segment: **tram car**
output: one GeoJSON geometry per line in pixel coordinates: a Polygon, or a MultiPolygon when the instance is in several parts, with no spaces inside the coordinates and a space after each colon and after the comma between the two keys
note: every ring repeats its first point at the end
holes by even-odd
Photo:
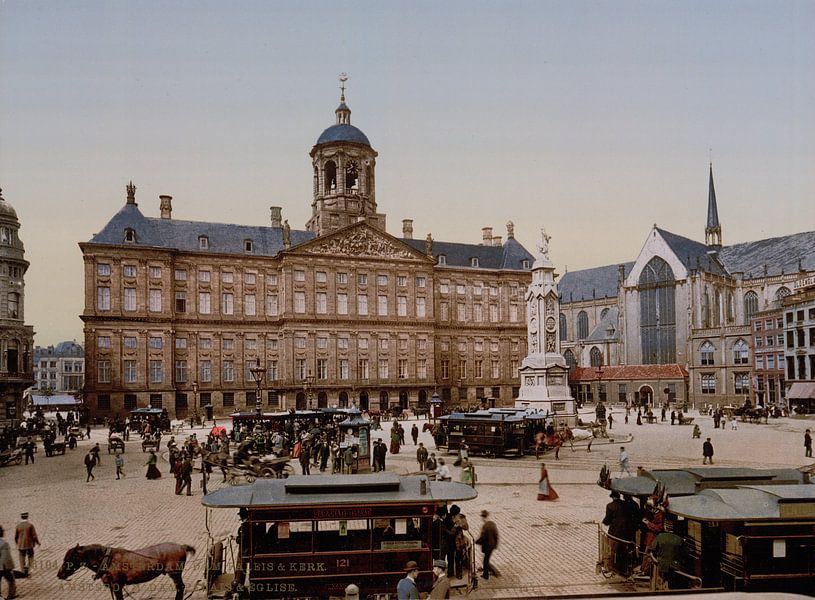
{"type": "Polygon", "coordinates": [[[599,531],[598,570],[608,575],[635,576],[638,565],[648,565],[649,571],[640,573],[650,584],[652,590],[695,587],[704,589],[751,592],[793,592],[815,596],[815,487],[807,473],[794,469],[767,469],[698,467],[685,469],[639,471],[637,476],[611,480],[610,489],[638,506],[638,517],[646,513],[648,499],[664,512],[664,530],[674,535],[681,546],[668,571],[658,565],[658,556],[642,561],[644,553],[654,554],[645,547],[642,530],[631,543],[599,531]]]}
{"type": "MultiPolygon", "coordinates": [[[[358,585],[361,599],[394,593],[399,580],[404,577],[404,565],[411,560],[419,565],[420,573],[417,583],[421,590],[432,586],[432,559],[438,556],[440,539],[433,532],[433,520],[438,507],[475,498],[478,493],[471,487],[460,483],[429,481],[426,476],[399,476],[390,472],[364,475],[335,475],[318,477],[294,476],[284,480],[260,479],[251,485],[220,489],[205,496],[201,502],[209,509],[237,509],[241,520],[236,538],[229,537],[226,541],[210,538],[206,577],[208,599],[229,598],[271,599],[276,598],[344,598],[348,584],[358,585]]],[[[474,573],[467,571],[465,585],[474,586],[474,573]]],[[[212,515],[207,511],[209,524],[212,515]]]]}
{"type": "MultiPolygon", "coordinates": [[[[548,419],[543,415],[538,413],[527,413],[524,409],[498,408],[465,413],[452,413],[442,416],[439,420],[446,435],[445,441],[439,446],[446,448],[447,452],[456,453],[465,442],[469,448],[470,454],[480,454],[488,457],[521,456],[534,449],[534,436],[537,431],[544,431],[548,419]]],[[[552,422],[551,416],[548,421],[552,422]]]]}

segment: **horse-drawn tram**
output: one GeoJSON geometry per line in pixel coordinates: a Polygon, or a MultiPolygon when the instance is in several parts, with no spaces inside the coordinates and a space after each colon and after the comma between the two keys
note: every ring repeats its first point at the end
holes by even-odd
{"type": "Polygon", "coordinates": [[[396,584],[404,575],[404,564],[414,560],[420,568],[419,588],[429,589],[431,582],[433,557],[438,555],[439,540],[434,538],[432,522],[437,508],[451,502],[473,499],[478,495],[470,486],[458,483],[429,481],[426,476],[400,476],[389,473],[374,474],[312,477],[294,476],[284,480],[258,480],[252,485],[221,489],[205,496],[202,502],[208,508],[238,508],[241,520],[235,548],[224,546],[224,541],[212,540],[207,565],[208,598],[246,598],[257,599],[286,598],[343,598],[347,585],[359,586],[360,598],[395,597],[396,584]],[[234,557],[230,574],[226,562],[230,556],[234,557]]]}
{"type": "Polygon", "coordinates": [[[446,435],[446,440],[440,447],[446,447],[448,452],[457,452],[462,445],[466,443],[471,454],[481,454],[489,457],[508,456],[521,456],[534,447],[534,436],[536,432],[545,430],[547,420],[544,415],[536,413],[526,413],[524,409],[513,409],[491,409],[465,413],[450,413],[439,418],[446,435]]]}
{"type": "Polygon", "coordinates": [[[609,489],[622,496],[618,517],[630,511],[633,523],[645,523],[644,531],[616,537],[600,530],[598,569],[604,573],[636,578],[638,574],[649,582],[652,590],[692,588],[755,592],[781,591],[815,595],[815,488],[807,474],[794,469],[765,469],[701,467],[692,469],[641,471],[636,477],[613,479],[609,489]]]}

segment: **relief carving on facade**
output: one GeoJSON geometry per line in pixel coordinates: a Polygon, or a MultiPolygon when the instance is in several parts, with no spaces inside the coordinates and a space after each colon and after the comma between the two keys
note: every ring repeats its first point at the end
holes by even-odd
{"type": "Polygon", "coordinates": [[[413,252],[406,248],[401,248],[388,240],[374,235],[370,231],[362,229],[344,237],[339,237],[327,240],[307,250],[309,252],[320,254],[355,256],[372,256],[392,258],[414,258],[413,252]]]}
{"type": "Polygon", "coordinates": [[[556,352],[556,341],[555,336],[552,332],[547,332],[546,337],[546,352],[556,352]]]}
{"type": "Polygon", "coordinates": [[[554,315],[555,311],[555,303],[554,299],[550,297],[551,298],[547,298],[546,305],[546,314],[549,315],[554,315]]]}

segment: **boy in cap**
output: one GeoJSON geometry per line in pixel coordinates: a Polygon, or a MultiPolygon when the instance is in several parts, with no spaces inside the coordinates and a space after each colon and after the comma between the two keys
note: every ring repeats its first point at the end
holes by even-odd
{"type": "Polygon", "coordinates": [[[444,560],[437,560],[439,559],[433,561],[433,572],[436,578],[427,600],[447,599],[449,598],[450,586],[450,582],[446,572],[447,570],[447,566],[444,560]]]}
{"type": "Polygon", "coordinates": [[[404,578],[399,581],[397,587],[397,596],[398,600],[419,600],[419,595],[418,588],[416,584],[416,580],[419,574],[419,569],[418,564],[414,561],[408,561],[405,566],[404,570],[406,574],[404,578]]]}

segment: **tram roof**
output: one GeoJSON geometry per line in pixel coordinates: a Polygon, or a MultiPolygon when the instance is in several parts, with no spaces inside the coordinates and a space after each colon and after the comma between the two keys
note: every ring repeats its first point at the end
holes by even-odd
{"type": "Polygon", "coordinates": [[[440,417],[440,420],[449,421],[495,422],[516,421],[523,421],[526,415],[522,412],[511,412],[499,411],[479,410],[479,411],[464,413],[452,413],[440,417]]]}
{"type": "Polygon", "coordinates": [[[424,476],[400,476],[389,472],[360,475],[293,476],[286,479],[258,479],[253,484],[219,489],[204,496],[202,502],[205,506],[217,508],[266,507],[278,507],[312,505],[329,505],[392,504],[461,501],[477,498],[477,491],[468,485],[455,482],[430,481],[424,476]],[[427,485],[427,493],[421,494],[421,482],[424,478],[427,485]]]}
{"type": "Polygon", "coordinates": [[[799,470],[790,468],[766,469],[718,467],[694,467],[683,469],[657,469],[643,472],[636,477],[618,478],[612,480],[611,489],[623,494],[640,497],[645,497],[653,493],[657,481],[661,481],[665,486],[667,494],[672,497],[692,495],[709,488],[726,488],[741,485],[802,484],[805,476],[799,470]]]}
{"type": "MultiPolygon", "coordinates": [[[[340,414],[345,414],[346,410],[342,409],[326,408],[322,408],[314,410],[299,410],[294,412],[288,411],[262,412],[260,418],[289,418],[316,418],[322,416],[340,414]]],[[[257,419],[259,414],[255,411],[239,411],[229,414],[232,419],[257,419]]]]}
{"type": "Polygon", "coordinates": [[[739,486],[735,488],[719,489],[707,489],[696,495],[672,499],[668,507],[669,512],[686,518],[707,521],[737,521],[760,520],[786,518],[815,519],[815,484],[785,485],[739,486]]]}
{"type": "Polygon", "coordinates": [[[130,415],[161,415],[163,412],[163,410],[158,408],[151,408],[141,407],[130,411],[130,415]]]}

